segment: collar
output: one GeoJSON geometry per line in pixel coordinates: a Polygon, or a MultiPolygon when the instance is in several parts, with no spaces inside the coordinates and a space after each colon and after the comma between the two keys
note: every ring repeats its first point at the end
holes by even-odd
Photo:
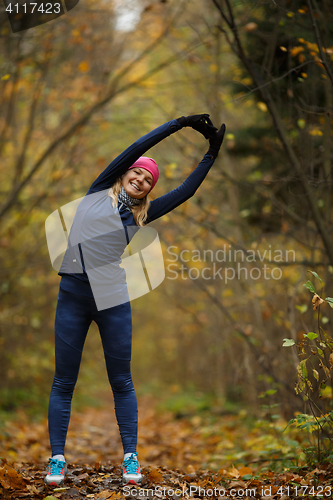
{"type": "Polygon", "coordinates": [[[118,195],[118,202],[119,202],[127,206],[128,207],[130,207],[138,205],[142,202],[140,201],[142,200],[134,198],[128,195],[123,187],[124,186],[121,186],[121,190],[119,194],[118,195]]]}

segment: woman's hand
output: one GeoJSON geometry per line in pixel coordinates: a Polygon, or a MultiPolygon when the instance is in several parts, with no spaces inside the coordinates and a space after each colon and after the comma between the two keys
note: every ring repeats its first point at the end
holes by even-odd
{"type": "Polygon", "coordinates": [[[207,154],[209,154],[215,158],[217,157],[224,138],[226,128],[225,124],[222,124],[221,128],[217,131],[213,137],[209,138],[210,146],[209,150],[208,150],[207,154]]]}
{"type": "Polygon", "coordinates": [[[190,115],[186,117],[183,116],[176,119],[183,128],[187,126],[191,127],[201,133],[206,139],[210,139],[214,138],[218,130],[213,124],[209,117],[209,114],[200,114],[196,115],[190,115]]]}

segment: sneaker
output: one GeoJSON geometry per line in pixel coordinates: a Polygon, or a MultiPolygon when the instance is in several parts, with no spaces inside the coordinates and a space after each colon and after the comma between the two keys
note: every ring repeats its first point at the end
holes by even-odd
{"type": "Polygon", "coordinates": [[[49,464],[47,468],[47,474],[44,479],[44,482],[49,486],[59,486],[63,484],[66,478],[67,468],[66,462],[51,458],[49,460],[49,464]]]}
{"type": "Polygon", "coordinates": [[[122,475],[123,479],[123,484],[133,484],[140,485],[142,478],[140,467],[139,463],[137,459],[137,453],[132,453],[131,456],[124,460],[122,465],[123,469],[122,475]]]}

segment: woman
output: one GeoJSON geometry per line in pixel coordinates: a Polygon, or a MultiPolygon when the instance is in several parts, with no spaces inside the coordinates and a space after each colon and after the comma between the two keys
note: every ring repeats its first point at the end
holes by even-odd
{"type": "Polygon", "coordinates": [[[123,483],[140,484],[142,477],[136,451],[137,437],[137,402],[130,369],[132,327],[131,311],[124,269],[119,267],[120,257],[135,232],[133,228],[139,228],[171,211],[192,196],[204,179],[214,162],[223,141],[225,124],[218,131],[206,114],[178,118],[168,122],[142,137],[123,152],[104,170],[94,182],[78,207],[70,233],[68,245],[59,274],[61,278],[55,321],[55,349],[56,369],[49,402],[49,431],[52,455],[49,461],[45,483],[54,486],[59,486],[65,481],[67,469],[64,452],[70,413],[72,396],[78,375],[83,347],[88,329],[93,320],[97,323],[101,336],[108,374],[114,397],[116,415],[124,450],[123,473],[123,483]],[[150,202],[147,196],[155,186],[159,176],[158,166],[153,159],[141,156],[149,149],[171,134],[189,125],[210,141],[209,149],[197,167],[179,187],[150,202]]]}

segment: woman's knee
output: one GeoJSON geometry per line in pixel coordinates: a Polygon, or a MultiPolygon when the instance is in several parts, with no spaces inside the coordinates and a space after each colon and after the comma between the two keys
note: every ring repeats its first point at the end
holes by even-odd
{"type": "Polygon", "coordinates": [[[59,393],[66,394],[72,394],[74,390],[76,384],[77,378],[69,379],[64,379],[60,377],[56,374],[54,378],[53,383],[52,389],[59,393]]]}
{"type": "Polygon", "coordinates": [[[112,374],[109,373],[109,380],[113,391],[116,392],[129,392],[134,390],[134,387],[131,375],[130,373],[112,374]]]}

